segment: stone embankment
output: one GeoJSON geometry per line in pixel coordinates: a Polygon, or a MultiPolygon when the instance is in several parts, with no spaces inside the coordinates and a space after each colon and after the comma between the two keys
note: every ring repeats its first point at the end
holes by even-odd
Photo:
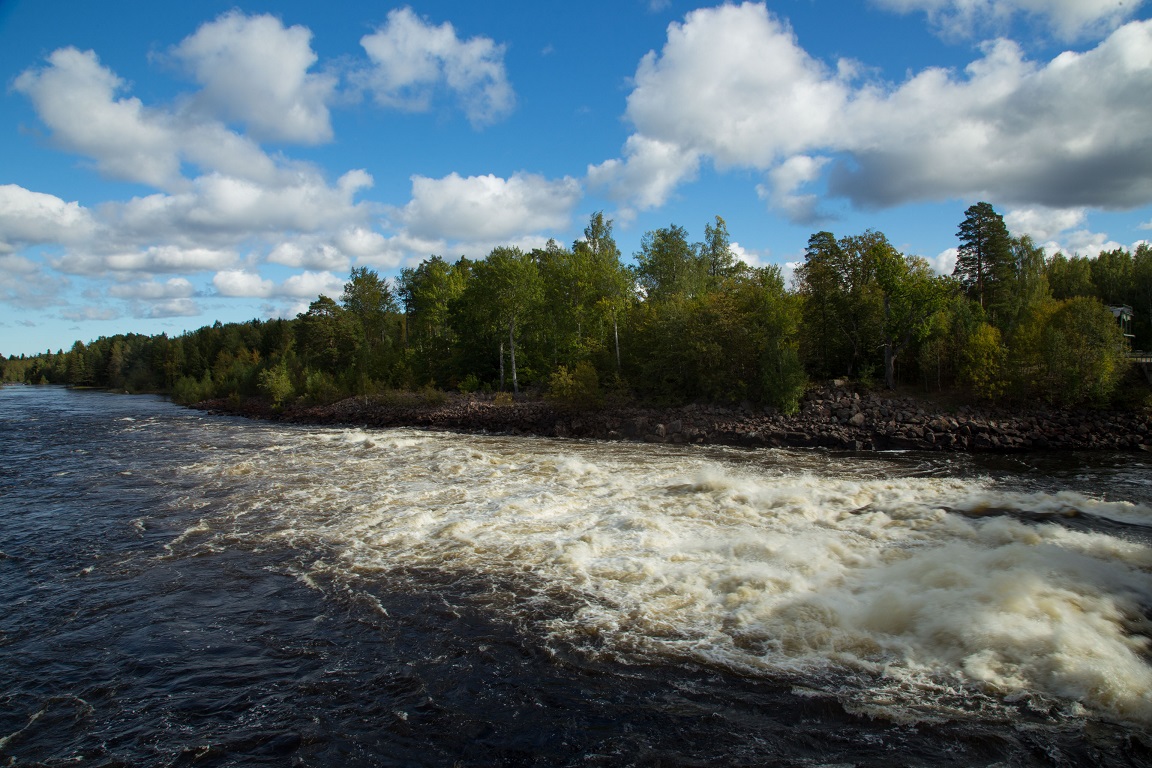
{"type": "Polygon", "coordinates": [[[1152,419],[1142,413],[1095,411],[979,409],[967,406],[945,408],[920,399],[854,391],[849,387],[826,386],[809,389],[798,413],[788,416],[766,409],[690,405],[676,408],[623,407],[576,411],[560,408],[540,399],[501,403],[481,395],[451,395],[437,403],[416,395],[382,398],[354,397],[326,406],[293,406],[279,413],[254,400],[237,405],[218,400],[199,404],[197,408],[289,422],[370,427],[416,427],[459,431],[667,443],[720,444],[754,447],[817,447],[846,451],[923,450],[1006,452],[1029,450],[1152,450],[1152,419]]]}

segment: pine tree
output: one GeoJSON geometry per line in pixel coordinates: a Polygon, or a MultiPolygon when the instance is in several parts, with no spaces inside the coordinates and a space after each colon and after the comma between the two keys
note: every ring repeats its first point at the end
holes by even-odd
{"type": "Polygon", "coordinates": [[[969,207],[957,235],[961,242],[953,275],[959,279],[969,297],[975,300],[995,318],[998,291],[1010,279],[1013,265],[1012,242],[1002,217],[989,203],[979,202],[969,207]]]}

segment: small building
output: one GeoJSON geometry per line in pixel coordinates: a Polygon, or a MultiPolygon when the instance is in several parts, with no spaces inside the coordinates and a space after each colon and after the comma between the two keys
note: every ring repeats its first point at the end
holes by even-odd
{"type": "Polygon", "coordinates": [[[1120,305],[1118,306],[1110,306],[1108,307],[1119,325],[1124,336],[1131,343],[1134,338],[1132,331],[1133,308],[1128,305],[1120,305]]]}

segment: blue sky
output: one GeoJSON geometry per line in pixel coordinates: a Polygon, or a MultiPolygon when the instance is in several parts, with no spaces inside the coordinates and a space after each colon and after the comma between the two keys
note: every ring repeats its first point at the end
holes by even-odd
{"type": "Polygon", "coordinates": [[[389,277],[431,255],[482,257],[497,245],[571,244],[598,209],[615,222],[615,235],[626,257],[637,251],[643,232],[676,223],[697,240],[716,214],[725,218],[738,256],[753,264],[795,265],[812,233],[827,229],[839,236],[879,229],[898,247],[950,272],[959,224],[968,205],[986,199],[1002,212],[1013,234],[1029,234],[1050,250],[1089,255],[1152,237],[1152,27],[1148,3],[1135,0],[800,0],[720,5],[648,0],[519,3],[195,2],[0,0],[0,353],[30,354],[120,332],[177,334],[212,322],[294,316],[321,292],[338,297],[352,266],[368,266],[389,277]]]}

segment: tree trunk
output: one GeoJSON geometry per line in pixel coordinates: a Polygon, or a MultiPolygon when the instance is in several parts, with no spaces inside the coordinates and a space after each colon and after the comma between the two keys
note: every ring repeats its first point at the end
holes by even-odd
{"type": "Polygon", "coordinates": [[[895,376],[894,369],[897,353],[892,343],[884,343],[884,357],[885,383],[888,389],[895,390],[895,376]]]}
{"type": "Polygon", "coordinates": [[[501,341],[499,345],[499,365],[500,389],[503,392],[505,384],[504,359],[503,354],[503,342],[501,341]]]}
{"type": "Polygon", "coordinates": [[[621,370],[621,360],[617,317],[615,313],[613,313],[614,334],[617,372],[619,374],[621,370]]]}
{"type": "Polygon", "coordinates": [[[515,354],[514,323],[510,320],[509,327],[510,352],[512,379],[514,394],[518,394],[518,384],[516,363],[515,354]]]}

